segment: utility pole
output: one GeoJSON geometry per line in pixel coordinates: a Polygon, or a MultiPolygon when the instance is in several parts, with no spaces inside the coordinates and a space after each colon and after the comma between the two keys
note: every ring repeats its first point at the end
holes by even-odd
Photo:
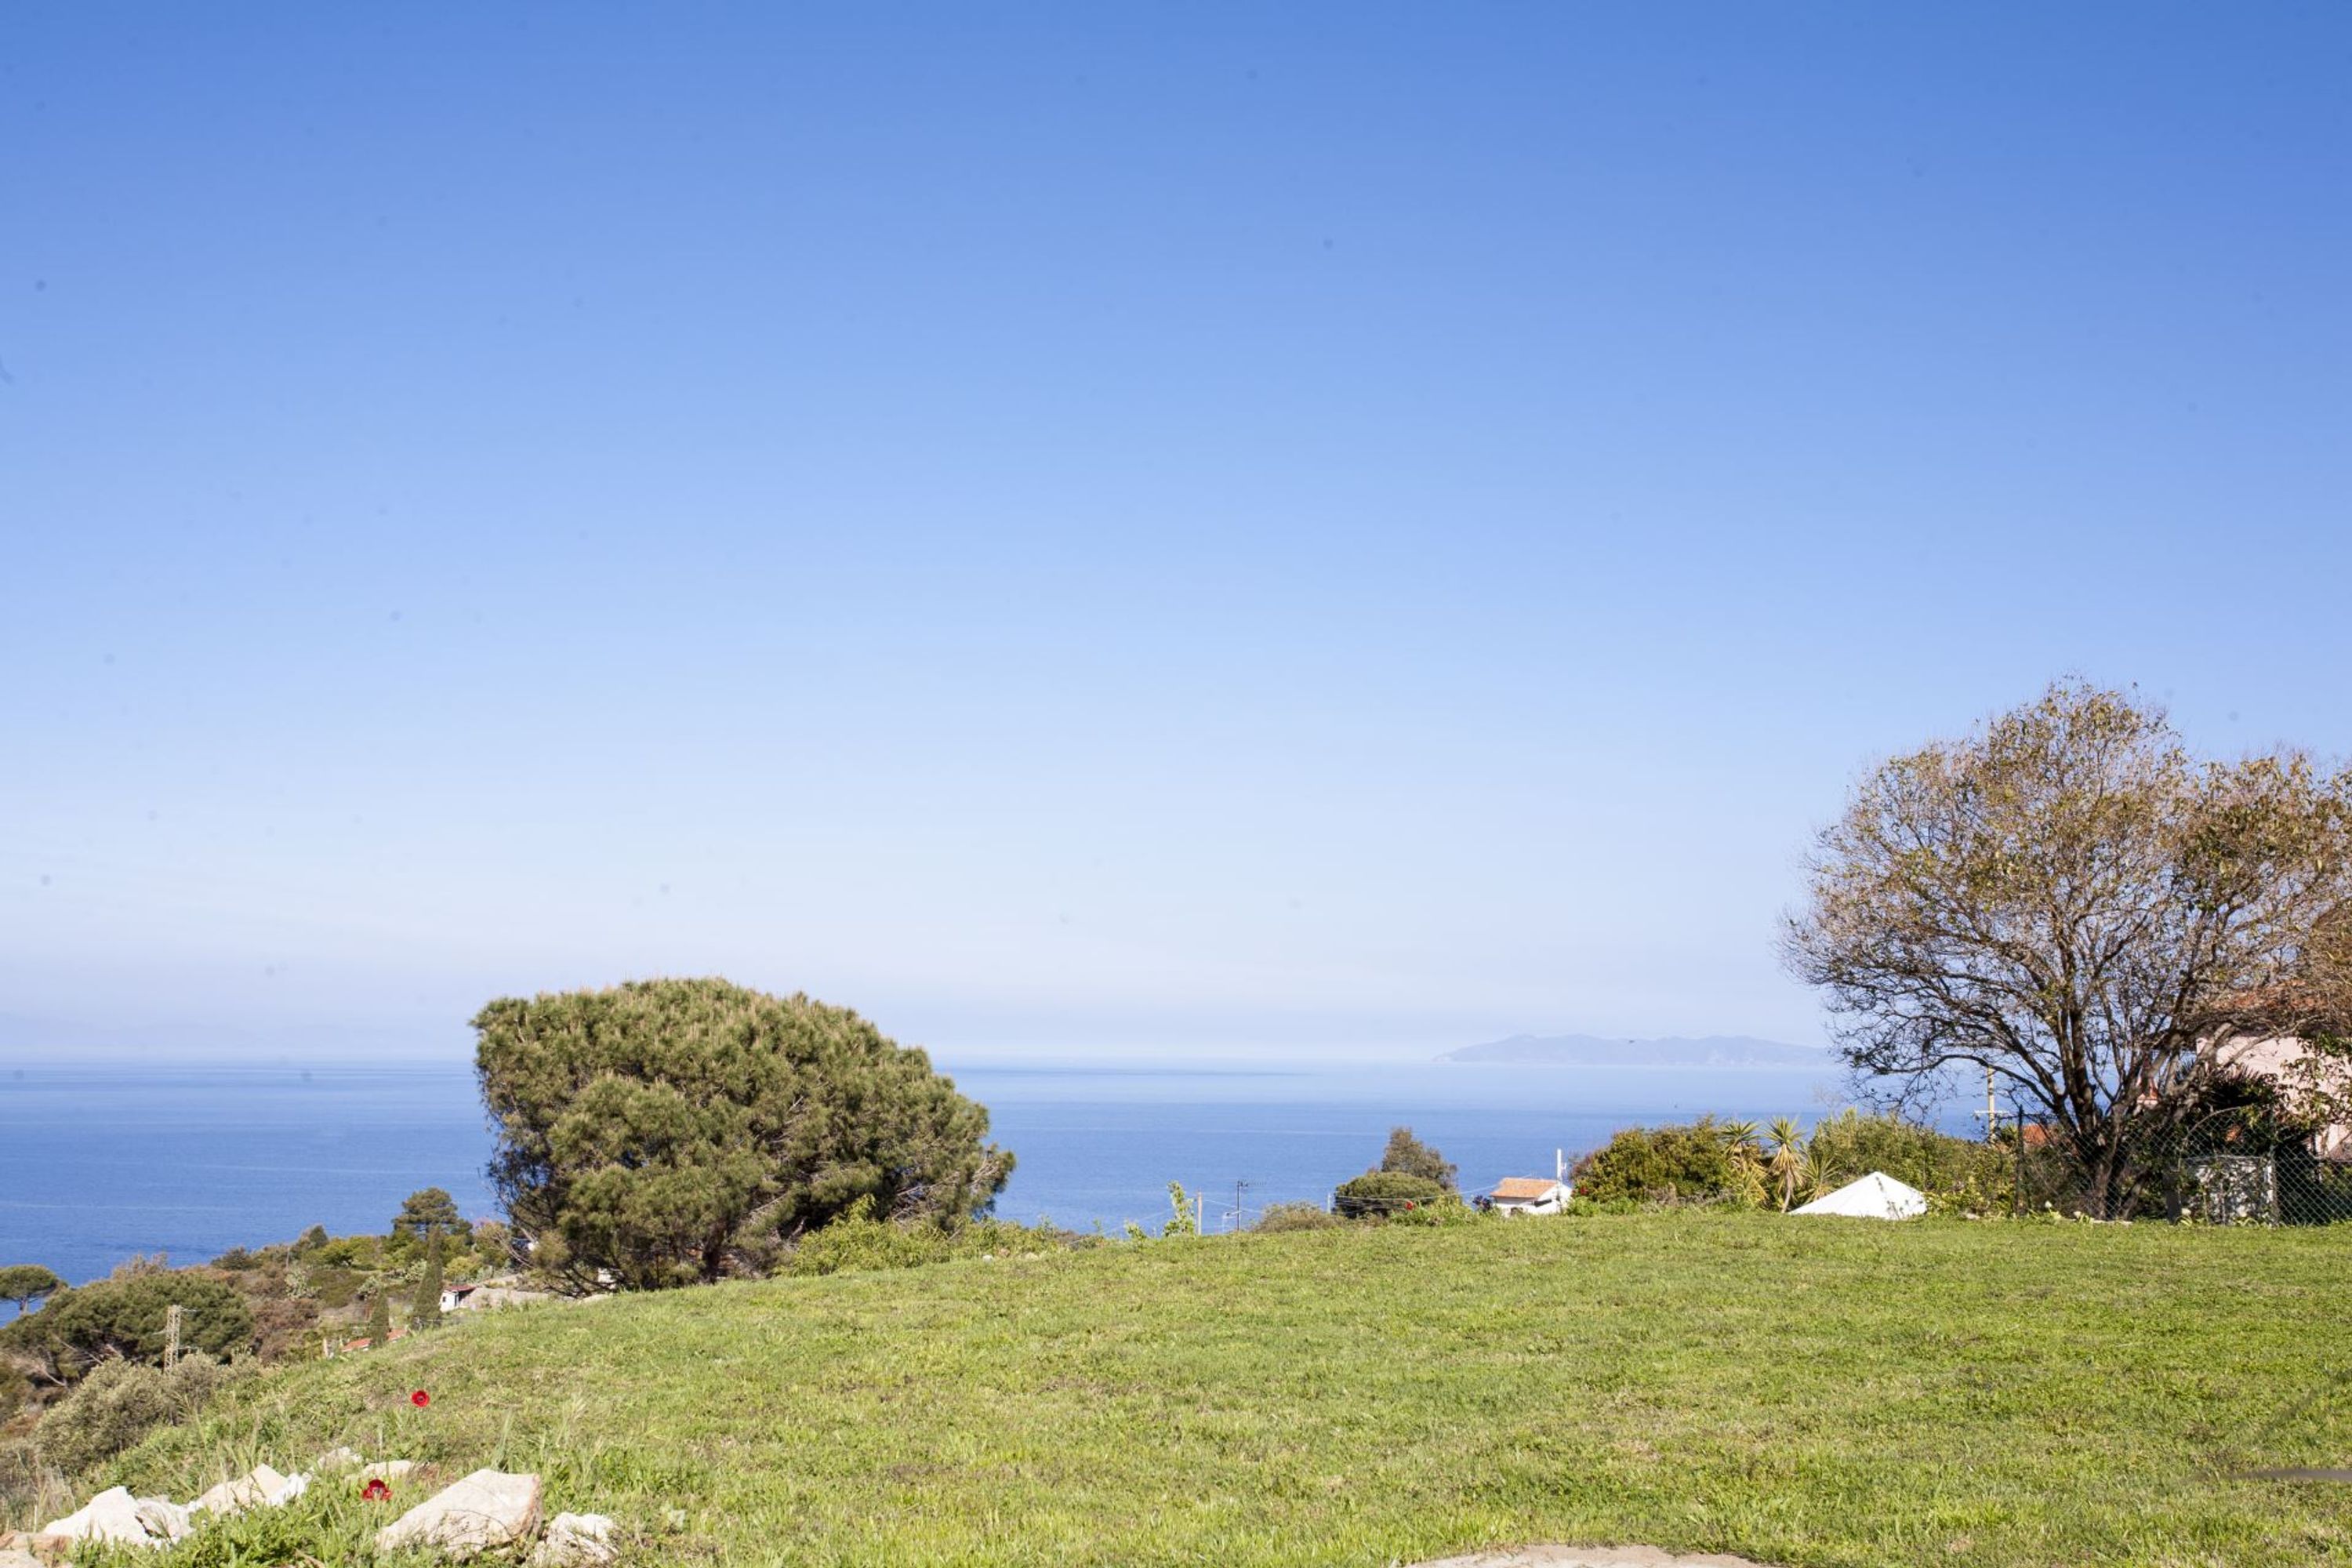
{"type": "Polygon", "coordinates": [[[1986,1123],[1986,1140],[1989,1143],[1994,1141],[2000,1119],[1995,1101],[1995,1070],[1988,1063],[1985,1067],[1986,1079],[1986,1100],[1984,1110],[1980,1113],[1986,1123]]]}
{"type": "Polygon", "coordinates": [[[167,1307],[165,1328],[164,1367],[168,1370],[175,1366],[181,1353],[183,1308],[174,1302],[167,1307]]]}
{"type": "Polygon", "coordinates": [[[1244,1180],[1235,1179],[1235,1201],[1229,1232],[1237,1232],[1241,1229],[1244,1212],[1243,1205],[1243,1194],[1250,1184],[1244,1180]]]}

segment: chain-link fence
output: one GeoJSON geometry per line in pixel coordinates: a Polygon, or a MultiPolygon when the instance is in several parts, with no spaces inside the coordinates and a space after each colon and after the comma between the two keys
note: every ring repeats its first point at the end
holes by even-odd
{"type": "Polygon", "coordinates": [[[2158,1219],[2215,1225],[2319,1225],[2352,1222],[2352,1161],[2327,1136],[2289,1124],[2258,1109],[2215,1111],[2192,1122],[2128,1134],[2113,1151],[2078,1149],[2066,1135],[2025,1120],[2011,1123],[2001,1134],[2014,1159],[2015,1206],[2022,1212],[2047,1211],[2109,1219],[2158,1219]]]}

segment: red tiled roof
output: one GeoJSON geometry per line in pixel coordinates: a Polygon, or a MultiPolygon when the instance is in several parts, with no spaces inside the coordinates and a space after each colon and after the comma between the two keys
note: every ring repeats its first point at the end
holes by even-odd
{"type": "Polygon", "coordinates": [[[1492,1194],[1496,1199],[1515,1200],[1535,1200],[1551,1196],[1559,1184],[1551,1179],[1514,1177],[1502,1179],[1492,1194]]]}

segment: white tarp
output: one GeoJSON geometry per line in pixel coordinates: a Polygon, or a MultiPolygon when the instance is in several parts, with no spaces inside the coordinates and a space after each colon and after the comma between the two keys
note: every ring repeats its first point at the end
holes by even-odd
{"type": "Polygon", "coordinates": [[[1822,1215],[1884,1219],[1905,1219],[1922,1215],[1928,1207],[1922,1193],[1878,1171],[1872,1173],[1789,1212],[1797,1215],[1822,1215]]]}

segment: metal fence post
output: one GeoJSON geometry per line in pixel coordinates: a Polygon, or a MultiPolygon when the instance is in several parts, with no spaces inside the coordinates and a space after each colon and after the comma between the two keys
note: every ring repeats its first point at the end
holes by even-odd
{"type": "Polygon", "coordinates": [[[2015,1142],[2016,1173],[2013,1197],[2013,1216],[2024,1213],[2026,1172],[2024,1122],[2024,1110],[2021,1103],[2014,1107],[2016,1125],[2015,1142]]]}

